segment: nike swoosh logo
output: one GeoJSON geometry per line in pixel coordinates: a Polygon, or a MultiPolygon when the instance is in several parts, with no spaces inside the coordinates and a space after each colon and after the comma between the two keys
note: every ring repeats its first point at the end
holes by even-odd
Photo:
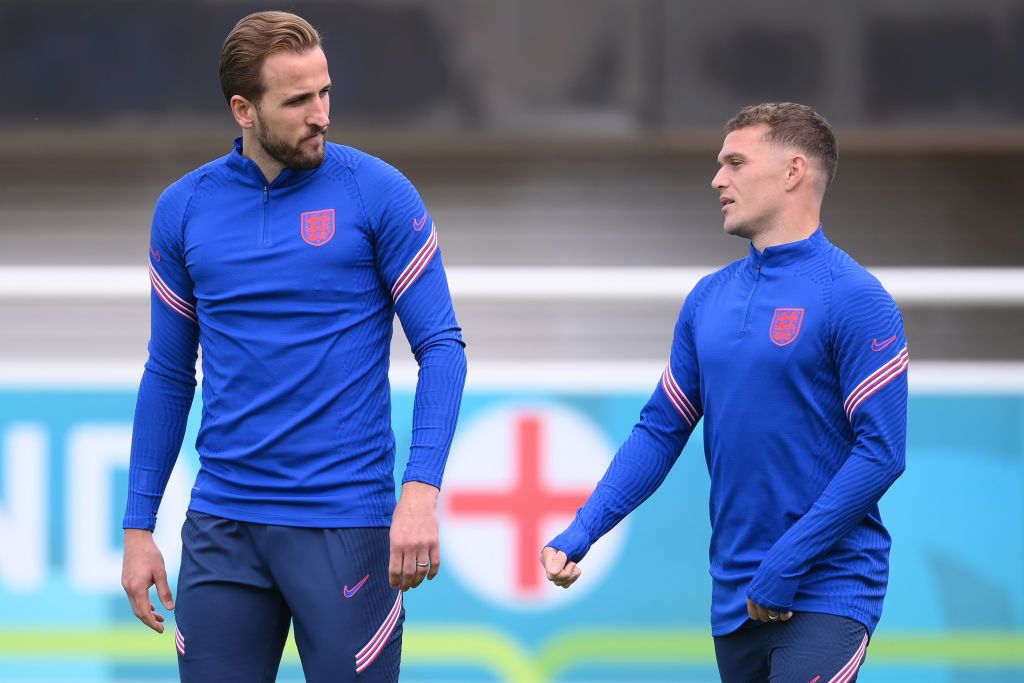
{"type": "Polygon", "coordinates": [[[369,575],[366,575],[360,582],[350,589],[346,584],[343,588],[343,594],[346,599],[353,597],[369,579],[369,575]]]}
{"type": "Polygon", "coordinates": [[[878,342],[877,339],[872,341],[871,346],[871,351],[878,352],[886,348],[892,344],[896,339],[895,335],[881,342],[878,342]]]}
{"type": "Polygon", "coordinates": [[[417,219],[413,219],[413,228],[415,231],[419,231],[423,229],[427,220],[428,214],[426,211],[421,218],[417,219]]]}

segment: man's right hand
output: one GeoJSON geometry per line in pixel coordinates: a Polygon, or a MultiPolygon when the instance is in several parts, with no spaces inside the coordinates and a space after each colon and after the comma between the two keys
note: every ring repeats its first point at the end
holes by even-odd
{"type": "Polygon", "coordinates": [[[566,553],[548,546],[542,549],[541,562],[545,570],[548,580],[560,587],[567,588],[578,579],[581,574],[581,570],[576,563],[569,561],[566,553]]]}
{"type": "Polygon", "coordinates": [[[149,589],[155,584],[160,601],[167,610],[174,610],[172,594],[168,584],[164,561],[150,531],[138,529],[126,529],[124,533],[124,546],[122,584],[131,604],[133,612],[143,623],[158,633],[164,633],[163,615],[156,612],[155,606],[150,602],[149,589]]]}

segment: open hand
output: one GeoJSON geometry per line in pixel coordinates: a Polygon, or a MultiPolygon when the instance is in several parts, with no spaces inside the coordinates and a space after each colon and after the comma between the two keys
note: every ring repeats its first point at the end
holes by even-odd
{"type": "Polygon", "coordinates": [[[164,560],[149,531],[138,529],[126,529],[124,533],[124,545],[122,585],[130,601],[133,612],[146,626],[159,633],[164,633],[164,616],[156,612],[155,607],[150,601],[149,590],[155,584],[161,604],[168,610],[174,610],[174,603],[167,579],[164,560]]]}

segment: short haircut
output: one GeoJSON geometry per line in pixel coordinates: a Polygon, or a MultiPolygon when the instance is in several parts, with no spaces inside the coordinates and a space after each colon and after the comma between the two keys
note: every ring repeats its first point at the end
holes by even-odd
{"type": "Polygon", "coordinates": [[[294,14],[278,11],[265,11],[251,14],[240,20],[228,35],[222,49],[219,62],[219,75],[222,91],[229,104],[232,96],[239,95],[257,104],[265,91],[261,78],[261,68],[267,56],[277,52],[290,52],[302,54],[319,46],[322,39],[318,31],[304,19],[294,14]]]}
{"type": "Polygon", "coordinates": [[[764,139],[769,142],[784,146],[792,146],[820,163],[826,175],[826,187],[830,185],[835,175],[838,163],[838,149],[836,140],[827,120],[806,104],[786,103],[764,103],[743,108],[725,125],[727,133],[740,129],[763,124],[769,128],[764,139]]]}

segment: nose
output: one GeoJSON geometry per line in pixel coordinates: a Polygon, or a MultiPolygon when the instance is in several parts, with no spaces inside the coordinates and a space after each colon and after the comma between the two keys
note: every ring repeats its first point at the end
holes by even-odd
{"type": "Polygon", "coordinates": [[[719,190],[725,188],[727,184],[725,178],[725,166],[720,167],[718,171],[711,181],[711,186],[715,189],[719,190]]]}
{"type": "Polygon", "coordinates": [[[307,124],[321,128],[327,128],[330,122],[329,117],[329,100],[326,98],[317,98],[307,119],[307,124]]]}

